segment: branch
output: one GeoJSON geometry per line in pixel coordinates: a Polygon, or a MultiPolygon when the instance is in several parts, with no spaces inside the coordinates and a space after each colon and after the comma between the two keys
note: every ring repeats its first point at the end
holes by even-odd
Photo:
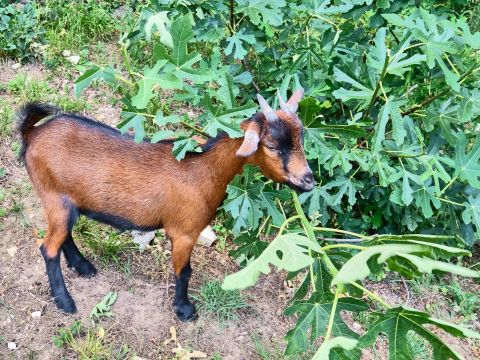
{"type": "Polygon", "coordinates": [[[260,89],[258,85],[256,83],[253,78],[253,74],[246,59],[242,59],[241,62],[243,66],[246,71],[250,72],[251,75],[252,73],[252,85],[258,93],[260,93],[260,89]]]}
{"type": "MultiPolygon", "coordinates": [[[[409,109],[401,113],[402,117],[410,114],[418,110],[423,108],[431,103],[437,99],[447,94],[451,91],[451,87],[446,89],[436,94],[425,99],[419,104],[414,105],[409,109]]],[[[474,64],[470,69],[459,78],[459,83],[463,82],[474,70],[475,66],[474,64]]]]}
{"type": "Polygon", "coordinates": [[[381,82],[385,76],[390,58],[389,51],[387,50],[385,61],[382,71],[375,87],[373,95],[366,112],[363,115],[362,119],[365,120],[368,116],[377,98],[378,91],[379,91],[381,86],[381,82]]]}
{"type": "Polygon", "coordinates": [[[322,238],[319,240],[328,241],[332,241],[340,243],[356,243],[360,242],[365,241],[365,239],[357,238],[350,239],[336,238],[322,238]]]}

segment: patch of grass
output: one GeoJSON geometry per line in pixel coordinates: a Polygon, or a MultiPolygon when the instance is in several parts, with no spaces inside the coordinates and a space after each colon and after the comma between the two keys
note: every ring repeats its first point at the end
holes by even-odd
{"type": "Polygon", "coordinates": [[[14,111],[10,102],[4,101],[0,101],[0,137],[6,137],[12,134],[14,130],[14,125],[13,127],[14,119],[14,111]]]}
{"type": "MultiPolygon", "coordinates": [[[[72,51],[72,55],[79,55],[84,59],[88,54],[91,44],[107,42],[112,40],[125,30],[125,25],[132,21],[131,11],[128,11],[123,17],[119,18],[115,17],[113,13],[115,9],[121,4],[117,1],[95,0],[81,0],[73,2],[58,0],[46,0],[40,10],[40,18],[46,30],[45,36],[48,46],[44,53],[44,62],[47,66],[53,68],[62,64],[66,65],[69,64],[62,55],[63,50],[72,51]]],[[[125,9],[130,9],[127,3],[125,9]]]]}
{"type": "Polygon", "coordinates": [[[303,353],[290,356],[285,355],[283,351],[281,350],[280,346],[274,346],[273,349],[263,344],[258,334],[254,333],[250,335],[254,344],[256,353],[260,359],[265,360],[308,360],[312,358],[314,354],[313,350],[308,350],[303,353]]]}
{"type": "Polygon", "coordinates": [[[408,346],[413,359],[416,360],[427,360],[431,359],[431,351],[429,347],[427,342],[420,336],[413,331],[409,331],[407,337],[408,335],[408,346]]]}
{"type": "Polygon", "coordinates": [[[441,291],[452,299],[454,303],[453,310],[463,316],[465,321],[477,320],[477,313],[480,308],[480,296],[475,293],[463,290],[457,282],[451,282],[451,283],[440,288],[441,291]]]}
{"type": "Polygon", "coordinates": [[[207,281],[200,287],[199,292],[191,296],[196,300],[196,305],[199,311],[208,314],[212,314],[218,320],[221,325],[228,321],[233,321],[238,319],[238,312],[240,309],[247,308],[248,306],[246,299],[238,290],[228,291],[222,289],[221,285],[221,281],[217,280],[207,281]]]}
{"type": "Polygon", "coordinates": [[[135,248],[129,237],[125,234],[120,233],[111,227],[97,223],[85,217],[81,217],[74,228],[75,233],[73,238],[77,237],[93,256],[97,260],[101,262],[105,265],[112,263],[119,265],[123,253],[130,249],[135,248]]]}
{"type": "Polygon", "coordinates": [[[7,83],[7,92],[12,95],[15,95],[19,102],[34,101],[43,101],[53,92],[51,88],[46,81],[31,79],[26,73],[18,73],[16,77],[11,80],[7,83]]]}
{"type": "Polygon", "coordinates": [[[85,100],[73,98],[69,96],[58,96],[60,97],[56,97],[53,101],[56,105],[64,111],[69,112],[79,112],[84,110],[90,108],[90,107],[85,100]]]}

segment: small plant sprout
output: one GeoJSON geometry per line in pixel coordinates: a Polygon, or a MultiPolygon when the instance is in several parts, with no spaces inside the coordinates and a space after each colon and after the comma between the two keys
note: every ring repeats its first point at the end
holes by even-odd
{"type": "Polygon", "coordinates": [[[117,298],[117,292],[111,291],[105,295],[103,299],[97,304],[94,307],[89,314],[89,318],[93,324],[102,318],[107,317],[112,317],[113,315],[111,309],[117,298]]]}

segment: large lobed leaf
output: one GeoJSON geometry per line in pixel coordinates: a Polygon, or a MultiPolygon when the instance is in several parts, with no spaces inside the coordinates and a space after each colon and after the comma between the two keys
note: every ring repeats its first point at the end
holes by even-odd
{"type": "Polygon", "coordinates": [[[446,253],[454,256],[469,255],[468,251],[439,244],[415,240],[410,240],[403,243],[378,245],[369,247],[368,249],[361,251],[348,260],[334,277],[332,281],[332,285],[337,285],[346,284],[365,279],[371,272],[369,265],[369,261],[376,258],[376,264],[382,264],[391,258],[400,258],[406,260],[412,270],[425,273],[430,273],[433,271],[441,271],[468,277],[479,277],[480,273],[476,271],[457,265],[436,260],[431,258],[435,252],[439,252],[443,257],[446,253]]]}
{"type": "Polygon", "coordinates": [[[413,331],[430,343],[433,351],[433,358],[436,360],[461,359],[463,358],[452,349],[434,333],[428,328],[423,325],[427,324],[435,326],[455,336],[460,337],[480,338],[480,334],[466,328],[440,320],[434,319],[427,313],[401,306],[399,307],[390,309],[383,313],[377,312],[373,314],[377,319],[364,335],[359,340],[359,347],[366,347],[372,345],[376,340],[379,335],[384,334],[388,337],[389,351],[389,360],[408,360],[413,359],[408,343],[408,335],[409,331],[413,331]]]}
{"type": "Polygon", "coordinates": [[[296,271],[304,268],[313,262],[313,258],[308,255],[308,250],[319,251],[320,247],[317,243],[310,240],[306,237],[295,233],[291,233],[277,236],[263,252],[260,256],[250,263],[243,269],[236,273],[225,277],[222,287],[226,290],[233,289],[242,289],[254,285],[257,281],[261,273],[266,274],[270,273],[270,264],[276,266],[279,270],[296,271]]]}

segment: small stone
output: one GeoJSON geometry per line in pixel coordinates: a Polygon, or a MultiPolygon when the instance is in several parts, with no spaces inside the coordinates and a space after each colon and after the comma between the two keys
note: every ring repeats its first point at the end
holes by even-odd
{"type": "Polygon", "coordinates": [[[33,319],[37,319],[41,317],[41,311],[35,311],[31,313],[31,315],[33,319]]]}
{"type": "Polygon", "coordinates": [[[117,18],[118,19],[123,18],[127,12],[127,7],[123,5],[121,5],[113,11],[113,17],[117,18]]]}
{"type": "Polygon", "coordinates": [[[207,247],[211,247],[212,245],[216,240],[216,236],[214,232],[211,227],[212,226],[207,226],[200,234],[197,241],[200,244],[207,247]]]}
{"type": "Polygon", "coordinates": [[[17,347],[16,343],[14,342],[8,342],[7,346],[9,350],[10,349],[11,350],[15,350],[17,347]]]}
{"type": "Polygon", "coordinates": [[[65,57],[69,57],[73,54],[70,53],[72,52],[68,50],[64,50],[62,53],[63,56],[65,57]]]}
{"type": "Polygon", "coordinates": [[[133,237],[133,242],[139,246],[140,250],[144,250],[146,246],[150,244],[150,243],[155,237],[155,231],[147,232],[143,232],[135,230],[131,232],[131,233],[133,237]]]}
{"type": "Polygon", "coordinates": [[[14,257],[16,255],[17,251],[17,247],[16,246],[12,246],[14,247],[11,247],[6,250],[8,254],[12,257],[14,257]]]}
{"type": "Polygon", "coordinates": [[[76,55],[71,56],[67,57],[67,60],[71,63],[75,65],[79,63],[80,59],[80,56],[76,55]]]}
{"type": "Polygon", "coordinates": [[[21,63],[14,63],[16,64],[12,64],[11,67],[13,69],[19,69],[21,67],[21,63]]]}

